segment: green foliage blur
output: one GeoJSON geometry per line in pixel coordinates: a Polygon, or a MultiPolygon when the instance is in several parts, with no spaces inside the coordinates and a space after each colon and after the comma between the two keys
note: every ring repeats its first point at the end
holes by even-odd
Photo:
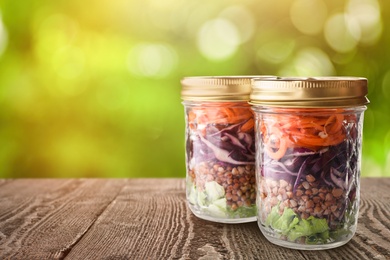
{"type": "Polygon", "coordinates": [[[362,169],[362,176],[390,176],[390,2],[377,0],[263,0],[259,1],[249,0],[238,1],[226,0],[117,0],[113,1],[95,0],[20,1],[14,0],[0,0],[0,177],[185,177],[184,144],[184,111],[180,97],[180,79],[185,76],[208,75],[236,75],[327,76],[331,75],[368,77],[369,81],[369,98],[371,102],[365,115],[362,169]]]}

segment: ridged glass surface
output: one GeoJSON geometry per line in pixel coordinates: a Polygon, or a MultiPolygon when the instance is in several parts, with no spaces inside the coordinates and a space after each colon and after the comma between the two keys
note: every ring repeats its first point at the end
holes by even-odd
{"type": "Polygon", "coordinates": [[[185,104],[186,118],[186,165],[187,169],[186,184],[187,200],[190,208],[195,215],[201,218],[217,222],[228,223],[235,223],[256,221],[256,205],[255,154],[254,131],[254,121],[252,112],[249,105],[245,102],[203,103],[187,103],[185,104]]]}
{"type": "Polygon", "coordinates": [[[258,224],[264,235],[272,242],[286,247],[298,249],[325,249],[339,246],[350,240],[356,231],[359,205],[360,167],[363,115],[364,107],[353,109],[283,109],[271,108],[255,109],[256,121],[256,145],[257,150],[256,161],[258,224]]]}

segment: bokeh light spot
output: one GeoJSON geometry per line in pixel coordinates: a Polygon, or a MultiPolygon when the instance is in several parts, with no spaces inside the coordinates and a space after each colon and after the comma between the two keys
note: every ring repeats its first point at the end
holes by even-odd
{"type": "Polygon", "coordinates": [[[296,0],[292,5],[290,10],[290,14],[291,20],[295,27],[300,31],[305,34],[312,35],[320,33],[326,20],[327,16],[327,7],[325,3],[321,0],[296,0]]]}
{"type": "Polygon", "coordinates": [[[324,29],[325,38],[330,47],[336,51],[342,53],[352,51],[356,46],[361,37],[360,28],[358,23],[356,19],[351,16],[341,13],[332,16],[328,19],[325,25],[325,31],[324,29]]]}
{"type": "Polygon", "coordinates": [[[85,61],[85,57],[84,53],[81,48],[73,47],[64,47],[66,48],[59,49],[52,58],[53,66],[57,73],[61,78],[68,79],[73,79],[77,77],[82,73],[84,66],[85,61]]]}
{"type": "Polygon", "coordinates": [[[199,27],[200,29],[206,20],[212,19],[215,15],[213,10],[209,8],[207,8],[199,2],[196,2],[197,4],[192,3],[190,6],[191,9],[188,12],[187,17],[185,17],[185,23],[184,32],[187,36],[188,38],[192,40],[197,37],[198,31],[199,33],[199,27]]]}
{"type": "Polygon", "coordinates": [[[260,47],[257,52],[257,56],[261,59],[270,63],[277,64],[284,62],[293,52],[295,48],[295,41],[291,39],[286,39],[282,41],[279,39],[280,40],[275,39],[267,42],[260,46],[260,47]]]}
{"type": "MultiPolygon", "coordinates": [[[[47,57],[50,57],[56,53],[60,49],[65,48],[73,44],[79,29],[78,25],[73,19],[66,15],[60,14],[52,14],[47,17],[43,17],[37,16],[36,20],[39,20],[38,26],[35,37],[37,46],[37,50],[39,58],[43,61],[48,60],[47,57]]],[[[42,16],[46,15],[48,14],[43,13],[42,16]]]]}
{"type": "Polygon", "coordinates": [[[329,57],[325,52],[320,49],[312,47],[310,47],[299,51],[296,55],[291,64],[289,64],[281,69],[279,72],[280,75],[295,76],[330,76],[335,74],[335,70],[333,65],[329,57]]]}
{"type": "Polygon", "coordinates": [[[383,79],[382,84],[382,90],[383,94],[386,99],[390,100],[390,70],[388,71],[387,71],[383,79]]]}
{"type": "Polygon", "coordinates": [[[234,5],[225,9],[220,13],[219,17],[222,18],[226,19],[234,24],[236,27],[240,36],[240,39],[241,43],[248,41],[253,35],[255,28],[255,20],[251,11],[246,8],[245,6],[239,5],[234,5]]]}
{"type": "Polygon", "coordinates": [[[173,48],[166,44],[153,44],[143,43],[134,47],[130,52],[128,56],[127,62],[129,71],[135,75],[143,77],[162,78],[167,76],[175,70],[178,62],[178,58],[176,52],[173,48]]]}
{"type": "Polygon", "coordinates": [[[211,60],[218,61],[222,61],[227,59],[231,57],[236,51],[241,41],[239,33],[237,27],[233,23],[226,19],[218,18],[204,23],[198,34],[198,47],[201,53],[207,58],[211,60]]]}
{"type": "Polygon", "coordinates": [[[361,34],[360,42],[366,44],[372,44],[376,42],[380,38],[382,31],[382,24],[380,12],[380,8],[378,2],[375,0],[350,0],[347,6],[347,11],[348,15],[354,18],[358,23],[360,28],[361,34]]]}
{"type": "Polygon", "coordinates": [[[148,17],[155,27],[160,28],[165,30],[169,30],[171,27],[172,23],[171,21],[172,17],[176,15],[176,12],[180,5],[179,1],[177,0],[166,0],[162,1],[158,0],[150,0],[148,4],[149,4],[149,8],[145,9],[148,13],[148,17]]]}
{"type": "Polygon", "coordinates": [[[7,45],[8,39],[8,34],[4,24],[2,20],[2,17],[0,12],[0,56],[2,55],[7,45]]]}
{"type": "Polygon", "coordinates": [[[342,53],[338,53],[338,52],[333,54],[332,57],[332,61],[337,64],[347,64],[353,61],[354,57],[355,58],[358,51],[356,47],[355,49],[351,50],[353,51],[342,53]]]}

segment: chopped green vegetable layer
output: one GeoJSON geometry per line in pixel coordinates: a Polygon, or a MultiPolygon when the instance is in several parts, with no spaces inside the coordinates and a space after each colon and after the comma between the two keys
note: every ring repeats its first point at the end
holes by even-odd
{"type": "Polygon", "coordinates": [[[329,238],[329,227],[327,223],[326,219],[322,219],[316,218],[312,216],[306,219],[302,219],[290,208],[285,208],[282,215],[279,214],[279,205],[273,207],[271,211],[266,220],[265,225],[272,228],[281,235],[287,237],[287,240],[294,242],[298,239],[304,237],[307,244],[320,243],[325,243],[329,238]]]}
{"type": "Polygon", "coordinates": [[[215,181],[205,183],[205,191],[200,191],[196,189],[195,185],[188,183],[186,185],[191,185],[188,191],[187,197],[189,202],[194,205],[200,206],[208,215],[219,218],[239,218],[252,217],[256,215],[256,206],[248,207],[238,207],[237,210],[233,210],[229,207],[227,205],[224,188],[215,181]]]}

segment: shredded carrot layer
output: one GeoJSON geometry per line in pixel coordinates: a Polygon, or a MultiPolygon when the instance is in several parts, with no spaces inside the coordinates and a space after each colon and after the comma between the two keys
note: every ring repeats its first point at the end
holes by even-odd
{"type": "Polygon", "coordinates": [[[277,160],[283,157],[289,147],[305,147],[313,150],[317,150],[322,147],[337,145],[345,139],[345,131],[343,127],[345,116],[338,111],[331,115],[323,114],[319,111],[317,116],[299,114],[300,111],[297,111],[299,115],[295,114],[295,115],[283,113],[277,114],[264,114],[260,122],[260,130],[264,138],[265,150],[270,157],[277,160]]]}
{"type": "Polygon", "coordinates": [[[247,122],[239,129],[243,132],[248,132],[252,130],[254,126],[253,115],[249,105],[245,104],[238,106],[234,103],[215,103],[215,104],[199,107],[192,107],[188,113],[188,119],[190,127],[193,129],[200,125],[214,124],[218,125],[229,125],[236,124],[242,122],[247,122]]]}

